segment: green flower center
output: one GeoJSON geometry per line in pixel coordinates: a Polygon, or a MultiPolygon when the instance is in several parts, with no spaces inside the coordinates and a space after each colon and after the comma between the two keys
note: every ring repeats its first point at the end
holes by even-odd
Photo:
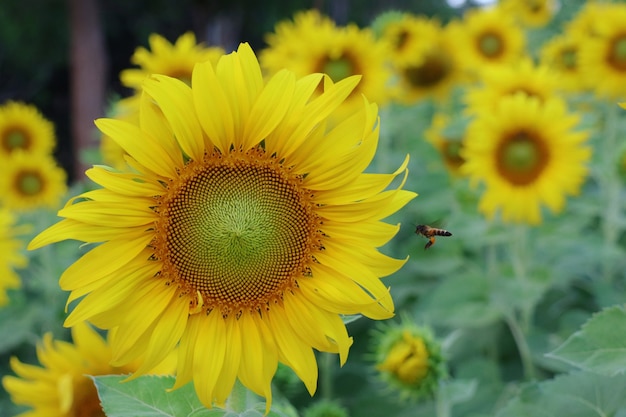
{"type": "Polygon", "coordinates": [[[157,223],[156,256],[163,260],[170,279],[194,297],[198,292],[206,309],[218,307],[226,314],[246,308],[257,309],[279,298],[284,290],[295,285],[295,280],[305,273],[319,222],[312,212],[308,193],[300,187],[301,179],[289,175],[288,171],[273,159],[250,159],[239,153],[239,157],[208,156],[205,161],[189,163],[181,174],[179,185],[172,187],[159,208],[161,221],[157,223]]]}
{"type": "Polygon", "coordinates": [[[498,34],[490,32],[486,32],[479,37],[478,42],[478,48],[481,54],[485,57],[489,59],[494,59],[498,57],[502,54],[504,50],[504,46],[502,38],[498,34]]]}
{"type": "Polygon", "coordinates": [[[563,68],[571,71],[576,70],[577,66],[577,52],[575,48],[568,48],[561,51],[560,57],[560,61],[563,68]]]}
{"type": "Polygon", "coordinates": [[[29,145],[29,138],[27,134],[19,129],[9,129],[3,136],[3,147],[7,152],[11,152],[16,149],[28,149],[29,145]]]}
{"type": "Polygon", "coordinates": [[[19,191],[22,195],[31,196],[41,193],[44,184],[42,180],[41,176],[38,172],[30,171],[26,171],[21,173],[17,177],[16,182],[16,186],[19,191]]]}
{"type": "Polygon", "coordinates": [[[520,186],[526,185],[535,181],[540,175],[548,162],[549,154],[546,146],[542,139],[530,132],[518,131],[504,138],[497,150],[496,155],[496,163],[499,173],[512,184],[520,186]]]}
{"type": "Polygon", "coordinates": [[[440,54],[430,54],[421,65],[408,67],[404,70],[405,76],[411,85],[417,88],[431,88],[439,84],[448,77],[450,70],[450,64],[446,58],[446,57],[440,54]]]}
{"type": "Polygon", "coordinates": [[[356,74],[354,65],[352,61],[348,57],[342,56],[337,59],[329,59],[323,63],[321,72],[327,74],[335,83],[350,76],[356,74]]]}
{"type": "Polygon", "coordinates": [[[609,54],[608,58],[609,64],[619,71],[626,71],[626,34],[621,34],[612,39],[609,49],[609,54]]]}

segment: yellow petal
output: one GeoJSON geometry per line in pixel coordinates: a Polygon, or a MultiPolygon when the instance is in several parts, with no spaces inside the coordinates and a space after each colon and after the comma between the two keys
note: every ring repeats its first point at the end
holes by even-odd
{"type": "Polygon", "coordinates": [[[216,308],[207,315],[201,314],[195,314],[190,317],[189,321],[201,320],[201,331],[198,338],[194,341],[195,345],[193,356],[194,367],[192,372],[196,392],[200,400],[206,407],[211,408],[214,400],[214,394],[224,362],[227,341],[226,334],[225,323],[221,313],[216,308]]]}
{"type": "Polygon", "coordinates": [[[218,404],[223,404],[231,392],[238,374],[242,358],[242,338],[240,328],[237,319],[231,315],[226,320],[225,339],[228,341],[225,354],[224,362],[218,379],[220,383],[215,387],[215,397],[218,404]]]}

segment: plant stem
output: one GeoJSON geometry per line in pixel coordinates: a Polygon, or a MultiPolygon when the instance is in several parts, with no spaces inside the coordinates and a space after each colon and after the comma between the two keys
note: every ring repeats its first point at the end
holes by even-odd
{"type": "Polygon", "coordinates": [[[333,371],[332,373],[333,364],[332,366],[333,355],[325,352],[321,354],[321,358],[320,362],[321,366],[320,385],[320,394],[322,399],[331,400],[333,397],[333,371]]]}
{"type": "Polygon", "coordinates": [[[436,417],[451,417],[451,408],[446,395],[442,395],[442,389],[443,387],[441,383],[440,383],[439,387],[435,395],[436,417]]]}
{"type": "Polygon", "coordinates": [[[524,371],[524,375],[527,380],[532,380],[536,378],[536,374],[531,352],[524,333],[514,313],[505,314],[505,319],[517,345],[524,371]]]}

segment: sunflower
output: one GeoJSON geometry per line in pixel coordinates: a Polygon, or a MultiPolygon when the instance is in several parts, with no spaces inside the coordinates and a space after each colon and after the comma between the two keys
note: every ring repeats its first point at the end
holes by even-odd
{"type": "MultiPolygon", "coordinates": [[[[112,351],[108,343],[93,329],[87,323],[77,323],[72,329],[73,343],[53,339],[50,333],[45,334],[42,342],[36,351],[41,366],[25,364],[15,357],[11,358],[10,365],[17,376],[5,376],[2,380],[3,386],[10,395],[14,403],[33,408],[19,416],[26,417],[63,417],[86,416],[92,417],[105,416],[94,384],[90,376],[117,374],[126,374],[134,371],[137,367],[132,364],[120,367],[111,366],[112,351]]],[[[170,373],[174,368],[174,358],[170,356],[151,372],[157,374],[170,373]]]]}
{"type": "Polygon", "coordinates": [[[449,25],[453,35],[457,50],[461,51],[461,60],[466,70],[473,74],[477,74],[485,67],[503,64],[513,64],[517,62],[525,55],[525,39],[524,32],[511,15],[497,7],[489,9],[474,9],[467,12],[464,16],[462,21],[451,22],[449,25]]]}
{"type": "Polygon", "coordinates": [[[387,44],[390,52],[390,59],[393,64],[400,67],[421,62],[422,51],[432,44],[430,40],[435,38],[440,30],[440,26],[439,22],[423,16],[416,16],[408,13],[404,13],[396,19],[390,21],[384,25],[381,35],[381,41],[387,44]]]}
{"type": "Polygon", "coordinates": [[[393,315],[392,297],[379,278],[393,273],[405,263],[379,253],[376,248],[391,239],[400,227],[379,221],[404,206],[416,194],[399,189],[383,191],[396,176],[406,173],[407,160],[394,174],[362,174],[375,154],[379,129],[376,106],[362,99],[362,107],[331,129],[326,122],[358,85],[358,77],[349,77],[335,84],[326,79],[324,92],[315,94],[324,75],[312,74],[297,80],[292,71],[280,71],[265,83],[257,59],[248,44],[241,44],[236,52],[222,57],[215,69],[210,62],[195,65],[191,86],[170,77],[155,75],[145,83],[139,125],[109,119],[97,120],[97,126],[125,149],[134,171],[119,174],[100,166],[87,170],[87,176],[103,187],[76,197],[58,214],[65,219],[40,234],[29,244],[31,249],[65,239],[101,243],[68,268],[59,280],[62,288],[71,292],[68,303],[85,295],[66,320],[66,326],[88,319],[100,328],[117,328],[112,343],[114,365],[144,357],[138,376],[158,362],[175,346],[179,346],[176,388],[192,381],[204,405],[223,404],[237,379],[271,403],[270,383],[279,361],[292,368],[312,394],[316,389],[317,367],[313,349],[338,353],[343,364],[351,343],[339,314],[361,314],[377,320],[393,315]]]}
{"type": "Polygon", "coordinates": [[[598,95],[612,100],[626,98],[626,25],[626,4],[614,4],[607,7],[602,14],[602,21],[597,21],[593,28],[597,36],[589,38],[580,48],[580,65],[584,74],[598,95]]]}
{"type": "Polygon", "coordinates": [[[282,30],[266,37],[268,47],[261,52],[260,61],[267,73],[274,74],[284,68],[293,72],[299,77],[315,73],[326,73],[335,83],[352,75],[362,75],[362,80],[345,103],[346,113],[362,105],[361,93],[369,100],[382,104],[390,100],[390,94],[387,83],[391,75],[386,63],[388,52],[386,44],[375,39],[372,31],[368,29],[359,29],[355,24],[339,28],[320,16],[318,24],[313,24],[315,14],[302,17],[296,13],[293,26],[283,24],[282,30]],[[299,27],[303,22],[305,26],[299,27]]]}
{"type": "Polygon", "coordinates": [[[409,62],[405,64],[395,66],[399,81],[397,99],[404,103],[409,104],[426,97],[431,97],[441,101],[447,99],[453,87],[465,79],[458,51],[448,28],[442,28],[437,21],[429,20],[422,22],[422,35],[419,43],[415,47],[411,54],[415,58],[413,62],[409,62]]]}
{"type": "Polygon", "coordinates": [[[149,39],[150,50],[143,47],[137,48],[131,58],[131,62],[141,68],[123,70],[120,74],[120,79],[124,85],[137,91],[141,91],[141,86],[144,80],[152,74],[161,74],[176,78],[189,83],[194,65],[199,62],[209,61],[215,63],[225,53],[221,47],[207,47],[197,43],[194,33],[188,32],[179,37],[173,45],[163,37],[157,34],[150,34],[149,39]]]}
{"type": "Polygon", "coordinates": [[[552,19],[557,11],[558,5],[556,0],[501,0],[500,4],[503,9],[515,17],[522,25],[530,27],[542,27],[547,25],[552,19]]]}
{"type": "Polygon", "coordinates": [[[16,150],[21,150],[25,152],[32,153],[48,154],[53,150],[56,141],[54,133],[54,127],[52,123],[46,119],[42,115],[35,106],[20,102],[10,101],[0,107],[0,157],[6,157],[16,150]]]}
{"type": "Polygon", "coordinates": [[[568,31],[565,33],[554,37],[542,46],[540,54],[542,65],[548,66],[557,75],[558,89],[569,92],[580,92],[586,90],[589,84],[586,80],[581,70],[579,59],[581,45],[586,41],[586,37],[579,34],[573,31],[568,31]]]}
{"type": "Polygon", "coordinates": [[[571,131],[578,121],[576,116],[567,113],[566,106],[562,100],[554,98],[542,103],[537,98],[518,93],[511,96],[502,98],[499,106],[490,113],[482,113],[469,124],[461,155],[467,160],[461,168],[464,173],[468,174],[473,182],[481,181],[485,183],[486,189],[480,201],[479,210],[491,218],[501,208],[503,221],[537,224],[541,222],[540,206],[544,204],[555,213],[563,209],[566,195],[577,194],[587,173],[586,163],[591,155],[590,148],[583,146],[588,137],[587,133],[571,131]]]}
{"type": "Polygon", "coordinates": [[[468,111],[472,113],[484,111],[491,112],[498,106],[501,98],[510,95],[520,92],[529,96],[535,97],[543,102],[554,96],[557,92],[558,78],[552,70],[546,66],[534,66],[532,60],[528,58],[514,66],[501,66],[484,69],[481,77],[482,86],[474,87],[467,90],[465,100],[468,106],[468,111]]]}
{"type": "Polygon", "coordinates": [[[5,161],[4,172],[0,179],[0,200],[7,208],[18,210],[30,210],[44,207],[57,208],[61,198],[67,191],[65,171],[59,167],[50,155],[32,155],[21,152],[15,152],[5,161]]]}
{"type": "Polygon", "coordinates": [[[27,228],[24,225],[20,226],[15,225],[16,219],[15,215],[5,208],[0,208],[0,253],[2,253],[0,268],[0,306],[5,306],[8,302],[6,290],[20,287],[20,277],[15,273],[15,268],[23,268],[27,265],[28,261],[22,252],[25,244],[16,237],[27,232],[27,228]]]}
{"type": "Polygon", "coordinates": [[[454,124],[448,115],[444,113],[438,113],[434,115],[430,128],[424,132],[425,139],[434,146],[439,151],[444,163],[451,174],[456,175],[460,174],[459,170],[465,160],[461,155],[461,150],[463,142],[464,130],[458,128],[458,126],[453,126],[454,124]]]}

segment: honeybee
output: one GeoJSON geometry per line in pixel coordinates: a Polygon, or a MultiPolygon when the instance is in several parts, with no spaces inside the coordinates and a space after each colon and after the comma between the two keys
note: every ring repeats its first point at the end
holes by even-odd
{"type": "Polygon", "coordinates": [[[417,235],[421,235],[429,239],[424,248],[425,250],[429,248],[434,244],[436,239],[435,236],[452,236],[452,233],[446,230],[433,227],[426,225],[417,225],[415,232],[417,235]]]}

